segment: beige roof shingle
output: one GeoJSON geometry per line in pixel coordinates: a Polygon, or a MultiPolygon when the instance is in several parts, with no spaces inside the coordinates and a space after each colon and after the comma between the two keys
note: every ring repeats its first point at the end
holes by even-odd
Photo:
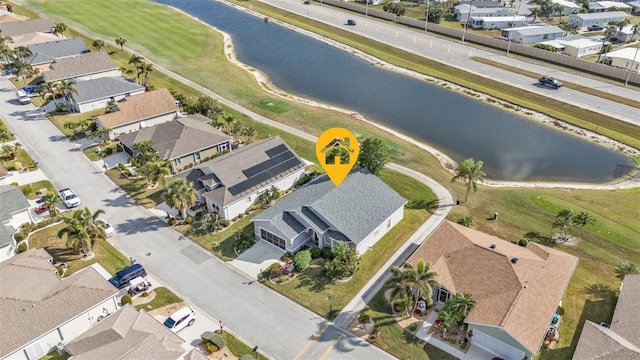
{"type": "Polygon", "coordinates": [[[6,37],[12,37],[16,35],[20,35],[35,32],[52,32],[55,25],[55,20],[47,18],[36,18],[34,19],[29,19],[20,21],[0,23],[0,32],[1,36],[6,37]]]}
{"type": "Polygon", "coordinates": [[[61,38],[51,33],[37,32],[33,32],[27,34],[12,36],[12,42],[7,43],[7,46],[12,49],[16,49],[16,48],[21,46],[25,46],[58,40],[61,38]]]}
{"type": "Polygon", "coordinates": [[[52,257],[43,249],[31,249],[0,263],[0,307],[2,315],[2,326],[0,326],[0,357],[12,352],[41,335],[54,329],[63,323],[74,318],[119,292],[91,266],[63,279],[58,278],[56,269],[48,260],[52,257]]]}
{"type": "Polygon", "coordinates": [[[122,360],[129,359],[133,360],[178,359],[186,352],[181,346],[184,342],[181,338],[144,311],[138,311],[128,304],[123,307],[65,345],[65,349],[77,360],[107,359],[122,360]]]}
{"type": "Polygon", "coordinates": [[[159,90],[150,91],[143,94],[126,97],[125,99],[117,104],[118,110],[114,112],[103,115],[97,117],[97,121],[105,128],[115,129],[121,126],[167,114],[174,112],[177,117],[178,111],[176,101],[167,89],[157,89],[159,90]]]}
{"type": "Polygon", "coordinates": [[[118,69],[118,67],[106,52],[95,52],[71,57],[58,59],[50,65],[51,70],[45,71],[42,74],[45,82],[52,81],[56,81],[64,79],[69,79],[101,73],[118,69]]]}
{"type": "Polygon", "coordinates": [[[4,13],[0,14],[0,23],[18,22],[19,21],[27,20],[28,18],[24,16],[19,15],[12,13],[4,13]]]}
{"type": "Polygon", "coordinates": [[[438,228],[410,257],[409,262],[414,263],[421,259],[432,264],[432,270],[438,272],[438,281],[446,288],[456,293],[461,292],[470,293],[478,302],[466,318],[466,322],[500,327],[533,353],[537,353],[553,316],[578,261],[576,257],[532,242],[525,248],[498,238],[445,220],[438,228]],[[518,259],[516,263],[511,262],[514,257],[518,259]],[[494,249],[490,249],[492,244],[496,245],[494,249]]]}

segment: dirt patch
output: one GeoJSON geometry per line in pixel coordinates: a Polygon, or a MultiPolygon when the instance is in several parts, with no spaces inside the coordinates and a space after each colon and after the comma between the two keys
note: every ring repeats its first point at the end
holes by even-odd
{"type": "Polygon", "coordinates": [[[156,309],[154,309],[147,312],[151,315],[154,316],[160,315],[168,317],[169,316],[176,311],[181,308],[187,306],[187,302],[182,302],[178,303],[172,304],[156,309]]]}
{"type": "Polygon", "coordinates": [[[132,305],[135,306],[148,303],[152,301],[155,298],[156,294],[154,291],[150,291],[149,293],[148,291],[148,296],[144,297],[141,295],[137,295],[132,301],[132,305]]]}

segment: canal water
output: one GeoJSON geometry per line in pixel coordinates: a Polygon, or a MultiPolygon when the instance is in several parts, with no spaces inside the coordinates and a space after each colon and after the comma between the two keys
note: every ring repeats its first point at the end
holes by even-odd
{"type": "Polygon", "coordinates": [[[541,124],[500,108],[427,82],[375,66],[347,52],[273,23],[265,23],[262,18],[255,17],[213,0],[154,0],[177,8],[231,35],[239,61],[265,72],[276,86],[289,93],[358,112],[370,120],[389,126],[436,147],[457,161],[470,157],[484,161],[484,169],[490,178],[505,180],[527,180],[603,182],[611,179],[618,164],[633,165],[630,158],[590,142],[541,124]]]}

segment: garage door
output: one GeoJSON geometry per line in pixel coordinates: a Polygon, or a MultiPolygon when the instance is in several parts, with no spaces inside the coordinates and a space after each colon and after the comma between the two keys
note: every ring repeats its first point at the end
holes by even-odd
{"type": "Polygon", "coordinates": [[[474,328],[471,340],[473,345],[502,358],[508,360],[522,360],[524,357],[524,352],[492,337],[474,328]]]}

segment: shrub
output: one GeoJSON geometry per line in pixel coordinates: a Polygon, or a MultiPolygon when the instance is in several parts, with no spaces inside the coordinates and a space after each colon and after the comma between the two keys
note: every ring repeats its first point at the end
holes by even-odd
{"type": "Polygon", "coordinates": [[[177,223],[177,219],[175,217],[171,217],[168,221],[168,224],[171,226],[175,225],[177,223]]]}
{"type": "Polygon", "coordinates": [[[370,316],[366,311],[365,313],[364,311],[359,314],[359,318],[358,318],[360,323],[368,323],[370,320],[370,316]]]}
{"type": "Polygon", "coordinates": [[[310,250],[310,252],[312,259],[316,259],[322,257],[322,249],[316,246],[317,247],[312,247],[310,250]]]}
{"type": "Polygon", "coordinates": [[[118,167],[120,170],[124,170],[125,169],[125,165],[121,163],[120,164],[119,162],[118,167]]]}
{"type": "Polygon", "coordinates": [[[557,314],[561,316],[563,316],[565,312],[564,308],[561,306],[559,306],[556,311],[557,314]]]}
{"type": "Polygon", "coordinates": [[[270,275],[277,275],[281,267],[281,264],[277,262],[273,262],[267,269],[266,272],[270,275]]]}
{"type": "Polygon", "coordinates": [[[415,322],[412,323],[408,326],[409,330],[415,332],[417,330],[418,326],[419,325],[415,322]]]}
{"type": "Polygon", "coordinates": [[[466,227],[472,227],[475,219],[474,216],[469,214],[470,215],[466,215],[461,218],[457,220],[457,223],[466,227]]]}
{"type": "Polygon", "coordinates": [[[24,240],[25,236],[25,235],[19,232],[13,235],[13,239],[14,238],[16,242],[20,242],[20,241],[24,240]]]}
{"type": "Polygon", "coordinates": [[[244,215],[245,214],[241,213],[239,214],[238,215],[239,220],[240,219],[244,217],[244,215]]]}
{"type": "Polygon", "coordinates": [[[107,155],[111,155],[113,152],[113,148],[109,148],[111,147],[105,149],[105,154],[107,155]]]}
{"type": "Polygon", "coordinates": [[[291,253],[287,252],[282,255],[281,260],[285,261],[291,259],[292,257],[291,253]]]}
{"type": "Polygon", "coordinates": [[[226,226],[227,228],[230,224],[229,220],[225,219],[224,219],[220,221],[220,225],[221,225],[226,228],[226,226]]]}
{"type": "Polygon", "coordinates": [[[202,213],[203,212],[200,211],[196,212],[195,217],[195,221],[200,221],[202,218],[202,213]]]}
{"type": "Polygon", "coordinates": [[[285,281],[285,276],[280,276],[278,280],[279,283],[284,283],[285,281]]]}
{"type": "Polygon", "coordinates": [[[58,267],[57,270],[57,271],[60,277],[61,276],[62,276],[64,272],[64,269],[62,267],[58,267]]]}
{"type": "Polygon", "coordinates": [[[460,347],[463,351],[464,350],[467,348],[467,344],[465,343],[464,343],[460,345],[460,347]]]}
{"type": "Polygon", "coordinates": [[[117,148],[116,146],[116,152],[119,153],[124,151],[122,147],[118,146],[117,148]]]}
{"type": "Polygon", "coordinates": [[[305,269],[310,264],[311,260],[311,254],[309,250],[302,250],[295,254],[293,263],[294,267],[297,271],[301,271],[305,269]]]}
{"type": "Polygon", "coordinates": [[[132,177],[133,175],[129,169],[125,169],[124,172],[124,174],[128,177],[132,177]]]}
{"type": "Polygon", "coordinates": [[[206,341],[204,342],[204,346],[206,350],[209,354],[212,354],[220,350],[216,345],[206,341]]]}
{"type": "Polygon", "coordinates": [[[121,299],[121,301],[122,305],[129,304],[133,303],[132,302],[132,299],[130,295],[129,294],[125,294],[121,299]]]}
{"type": "Polygon", "coordinates": [[[33,193],[33,188],[29,185],[22,187],[21,190],[24,195],[27,196],[33,193]]]}
{"type": "Polygon", "coordinates": [[[527,247],[529,242],[527,239],[521,239],[520,241],[519,239],[518,245],[519,245],[523,247],[527,247]]]}
{"type": "Polygon", "coordinates": [[[27,251],[27,245],[24,241],[20,243],[17,248],[18,249],[18,253],[22,253],[26,251],[27,251]]]}
{"type": "Polygon", "coordinates": [[[323,247],[322,250],[322,258],[326,259],[327,260],[332,260],[333,258],[333,253],[330,247],[323,247]]]}
{"type": "Polygon", "coordinates": [[[457,343],[457,339],[456,338],[452,338],[449,340],[451,344],[455,344],[457,343]]]}
{"type": "Polygon", "coordinates": [[[226,343],[224,339],[218,334],[214,332],[209,331],[202,333],[201,338],[205,344],[205,346],[208,344],[215,346],[217,348],[214,352],[225,347],[226,343]]]}
{"type": "Polygon", "coordinates": [[[193,218],[191,216],[187,216],[186,220],[185,218],[185,222],[188,226],[189,225],[193,223],[193,218]]]}
{"type": "Polygon", "coordinates": [[[249,215],[251,211],[252,210],[248,209],[245,211],[245,215],[249,215]]]}
{"type": "Polygon", "coordinates": [[[145,291],[145,293],[144,291],[141,295],[142,297],[146,297],[150,294],[149,293],[145,291]]]}

